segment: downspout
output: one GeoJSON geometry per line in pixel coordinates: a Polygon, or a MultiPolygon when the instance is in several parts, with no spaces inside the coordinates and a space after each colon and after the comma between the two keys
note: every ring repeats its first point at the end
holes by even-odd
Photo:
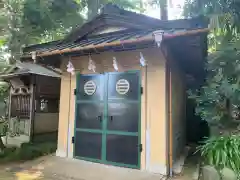
{"type": "Polygon", "coordinates": [[[170,61],[168,58],[167,47],[166,47],[162,45],[161,48],[163,49],[161,49],[166,60],[166,84],[165,82],[166,88],[166,149],[167,155],[166,153],[167,159],[167,174],[171,177],[173,177],[173,160],[172,156],[173,152],[172,143],[172,115],[171,117],[172,111],[172,91],[171,78],[172,80],[171,73],[170,61]]]}
{"type": "Polygon", "coordinates": [[[170,177],[173,177],[173,139],[172,132],[173,134],[172,123],[172,83],[171,85],[172,80],[171,69],[169,66],[169,163],[170,177]]]}

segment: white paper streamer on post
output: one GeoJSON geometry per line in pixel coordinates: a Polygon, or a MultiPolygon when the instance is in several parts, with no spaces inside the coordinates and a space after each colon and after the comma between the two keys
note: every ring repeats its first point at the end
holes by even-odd
{"type": "Polygon", "coordinates": [[[71,62],[70,60],[67,65],[67,72],[71,73],[73,76],[75,73],[75,71],[74,73],[75,69],[72,63],[71,62]]]}
{"type": "Polygon", "coordinates": [[[32,55],[32,59],[35,60],[36,60],[37,55],[36,51],[34,51],[30,54],[32,55]]]}
{"type": "Polygon", "coordinates": [[[143,67],[147,65],[147,63],[141,51],[140,54],[140,63],[142,67],[143,65],[143,67]]]}
{"type": "Polygon", "coordinates": [[[94,62],[89,55],[89,60],[88,69],[91,71],[95,72],[96,70],[96,66],[94,62]]]}
{"type": "Polygon", "coordinates": [[[118,71],[118,66],[117,62],[116,57],[113,57],[113,66],[116,71],[118,71]]]}
{"type": "Polygon", "coordinates": [[[158,47],[162,46],[161,45],[161,41],[162,43],[164,31],[160,30],[158,31],[154,31],[153,34],[155,41],[156,42],[158,47]]]}

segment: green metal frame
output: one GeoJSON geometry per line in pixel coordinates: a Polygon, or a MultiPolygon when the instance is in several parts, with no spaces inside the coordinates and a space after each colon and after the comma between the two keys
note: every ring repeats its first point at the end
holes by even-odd
{"type": "MultiPolygon", "coordinates": [[[[77,95],[75,97],[75,118],[74,133],[74,137],[76,137],[76,133],[77,131],[93,133],[101,133],[102,135],[102,149],[101,160],[97,159],[82,157],[76,156],[75,153],[75,146],[74,144],[73,152],[73,156],[77,159],[85,160],[88,161],[101,163],[105,164],[118,166],[123,167],[133,168],[140,169],[141,165],[141,153],[139,148],[138,159],[138,163],[136,166],[134,165],[125,164],[107,161],[106,158],[107,153],[106,152],[107,134],[119,135],[134,136],[138,136],[138,143],[141,144],[141,75],[140,71],[127,71],[125,72],[112,72],[104,74],[104,97],[103,101],[101,100],[93,101],[95,100],[78,100],[77,95]],[[108,93],[106,93],[108,90],[108,86],[109,74],[128,74],[131,73],[138,73],[139,77],[139,88],[138,94],[139,92],[138,100],[124,100],[121,102],[129,103],[136,103],[138,102],[139,113],[138,132],[127,132],[121,131],[107,130],[108,105],[109,102],[120,102],[122,101],[120,100],[108,100],[108,93]],[[100,129],[92,129],[80,128],[76,128],[77,110],[77,106],[82,103],[103,103],[104,105],[104,114],[102,124],[102,128],[100,129]]],[[[93,76],[97,74],[80,75],[82,74],[78,73],[76,79],[77,91],[78,89],[81,76],[93,76]]]]}

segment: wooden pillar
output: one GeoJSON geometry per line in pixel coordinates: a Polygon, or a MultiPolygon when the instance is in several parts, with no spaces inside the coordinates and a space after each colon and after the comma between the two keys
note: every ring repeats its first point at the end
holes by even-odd
{"type": "Polygon", "coordinates": [[[11,113],[11,109],[12,99],[11,95],[12,87],[10,87],[9,90],[9,96],[8,109],[8,120],[10,123],[11,113]]]}
{"type": "MultiPolygon", "coordinates": [[[[9,100],[8,105],[7,109],[8,108],[7,110],[8,112],[7,116],[9,117],[7,117],[8,119],[7,118],[8,122],[8,131],[9,131],[11,119],[11,113],[12,101],[12,97],[11,93],[12,89],[12,86],[10,86],[9,91],[9,95],[8,102],[9,100]]],[[[6,133],[5,144],[7,144],[8,136],[8,132],[6,133]]]]}
{"type": "Polygon", "coordinates": [[[30,130],[29,128],[30,142],[34,141],[33,140],[34,132],[34,127],[35,111],[35,107],[36,91],[36,76],[34,75],[31,76],[30,93],[31,91],[30,100],[30,124],[29,126],[30,130]]]}

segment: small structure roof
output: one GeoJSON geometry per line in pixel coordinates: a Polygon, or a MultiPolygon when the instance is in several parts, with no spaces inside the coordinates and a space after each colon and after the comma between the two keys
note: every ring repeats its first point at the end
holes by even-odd
{"type": "Polygon", "coordinates": [[[23,75],[33,74],[45,76],[60,78],[61,74],[53,71],[55,70],[52,70],[46,67],[44,67],[40,65],[34,63],[26,62],[17,62],[15,66],[17,67],[13,68],[12,72],[10,72],[7,74],[2,74],[1,73],[0,78],[5,79],[11,78],[16,76],[23,75]]]}

